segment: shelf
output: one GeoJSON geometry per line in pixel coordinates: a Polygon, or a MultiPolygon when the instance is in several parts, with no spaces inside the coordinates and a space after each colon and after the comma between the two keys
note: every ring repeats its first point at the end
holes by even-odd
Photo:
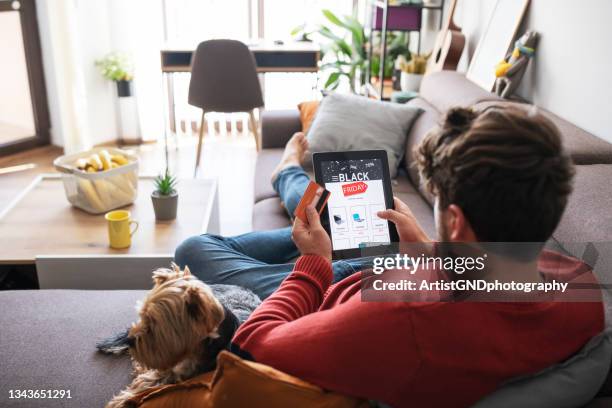
{"type": "MultiPolygon", "coordinates": [[[[398,8],[414,8],[423,9],[440,10],[443,8],[442,5],[435,6],[422,4],[408,4],[388,5],[389,9],[398,8]]],[[[385,2],[380,0],[375,2],[376,7],[384,9],[385,7],[385,2]]]]}

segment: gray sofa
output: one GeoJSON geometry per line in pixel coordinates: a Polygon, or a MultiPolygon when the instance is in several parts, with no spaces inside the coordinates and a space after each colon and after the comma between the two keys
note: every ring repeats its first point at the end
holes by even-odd
{"type": "MultiPolygon", "coordinates": [[[[104,291],[46,290],[42,291],[0,291],[0,407],[100,407],[130,381],[130,363],[127,357],[110,357],[97,354],[94,347],[95,342],[126,327],[136,318],[134,307],[137,300],[143,297],[145,291],[104,291]],[[71,400],[37,400],[9,399],[9,390],[62,389],[71,391],[71,400]]],[[[564,132],[565,143],[578,165],[578,177],[575,191],[562,222],[554,236],[560,241],[611,241],[612,215],[612,146],[550,114],[564,132]]],[[[420,190],[416,170],[409,165],[412,161],[411,150],[437,121],[444,110],[453,105],[473,105],[480,107],[499,102],[497,98],[466,81],[462,76],[451,72],[445,72],[428,77],[423,85],[421,97],[409,103],[426,109],[410,131],[403,171],[394,184],[395,194],[409,204],[429,234],[435,235],[430,198],[420,190]]],[[[269,183],[270,173],[278,161],[284,145],[291,134],[301,128],[297,111],[271,111],[263,113],[262,122],[263,149],[258,158],[255,179],[255,202],[253,214],[253,227],[258,230],[287,226],[289,221],[269,183]]],[[[612,407],[612,383],[609,379],[599,396],[588,407],[612,407]]],[[[580,243],[574,248],[567,248],[581,256],[584,249],[580,243]]]]}
{"type": "MultiPolygon", "coordinates": [[[[561,222],[551,239],[551,245],[582,259],[586,252],[586,242],[595,242],[601,253],[612,256],[612,145],[583,130],[550,112],[539,109],[558,126],[561,131],[565,147],[577,166],[575,188],[561,222]]],[[[415,122],[408,135],[402,168],[393,185],[394,194],[407,203],[421,224],[430,236],[435,236],[432,199],[421,187],[417,170],[413,165],[413,150],[429,130],[436,125],[445,111],[454,106],[472,106],[479,110],[492,105],[511,105],[524,109],[533,109],[532,105],[504,100],[482,89],[465,78],[461,73],[446,71],[424,77],[419,97],[407,103],[421,108],[425,111],[415,122]]],[[[262,149],[257,158],[254,191],[253,230],[264,230],[289,226],[290,221],[270,183],[270,175],[280,158],[284,145],[293,133],[301,130],[300,113],[296,110],[266,111],[262,116],[262,149]]],[[[612,283],[612,261],[600,259],[594,270],[601,282],[612,283]]],[[[609,327],[612,320],[612,295],[607,291],[604,296],[609,327]]],[[[612,374],[602,388],[601,395],[612,397],[612,374]]],[[[612,398],[598,398],[591,406],[612,406],[612,398]]]]}

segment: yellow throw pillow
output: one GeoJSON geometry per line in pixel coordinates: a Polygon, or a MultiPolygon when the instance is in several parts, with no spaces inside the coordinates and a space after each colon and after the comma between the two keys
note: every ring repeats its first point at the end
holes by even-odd
{"type": "Polygon", "coordinates": [[[302,132],[307,133],[316,115],[320,102],[318,101],[306,101],[298,104],[298,108],[300,113],[300,119],[302,126],[302,132]]]}
{"type": "Polygon", "coordinates": [[[171,408],[175,407],[232,408],[238,407],[261,408],[331,408],[369,408],[367,401],[330,392],[268,366],[244,360],[231,353],[224,351],[218,356],[217,369],[214,373],[207,373],[181,383],[163,386],[142,393],[131,400],[135,406],[143,408],[171,408]]]}

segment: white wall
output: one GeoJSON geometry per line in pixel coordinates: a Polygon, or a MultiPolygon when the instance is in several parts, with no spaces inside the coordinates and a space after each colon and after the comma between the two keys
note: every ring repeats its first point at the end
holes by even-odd
{"type": "MultiPolygon", "coordinates": [[[[531,0],[530,8],[520,32],[530,29],[539,32],[541,36],[536,52],[536,56],[531,62],[518,92],[520,96],[558,115],[605,140],[612,142],[612,76],[609,71],[612,66],[612,49],[610,31],[612,12],[612,0],[591,0],[587,1],[565,0],[531,0]]],[[[466,50],[460,69],[465,70],[495,4],[495,0],[459,0],[455,22],[461,26],[467,39],[466,50]]]]}

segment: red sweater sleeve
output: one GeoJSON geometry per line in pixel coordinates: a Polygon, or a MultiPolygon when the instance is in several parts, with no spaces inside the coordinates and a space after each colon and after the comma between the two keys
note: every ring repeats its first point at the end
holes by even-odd
{"type": "Polygon", "coordinates": [[[413,336],[406,335],[406,331],[412,331],[411,319],[404,313],[393,313],[400,307],[393,303],[365,303],[357,296],[328,310],[318,311],[325,292],[331,283],[332,275],[330,262],[317,256],[305,256],[298,260],[291,275],[287,277],[278,290],[262,303],[246,322],[240,327],[233,340],[233,345],[252,356],[255,360],[325,388],[349,395],[372,398],[391,403],[398,397],[397,381],[395,377],[401,375],[404,381],[415,375],[420,362],[413,336]],[[390,327],[397,327],[396,333],[387,333],[390,327]],[[397,341],[398,335],[404,340],[400,345],[397,341]]]}
{"type": "Polygon", "coordinates": [[[241,349],[259,343],[262,337],[278,326],[295,320],[305,315],[317,311],[323,300],[323,295],[332,282],[332,274],[331,263],[323,257],[312,255],[299,257],[295,265],[293,272],[286,278],[278,289],[258,307],[244,324],[238,330],[233,340],[241,349]]]}

